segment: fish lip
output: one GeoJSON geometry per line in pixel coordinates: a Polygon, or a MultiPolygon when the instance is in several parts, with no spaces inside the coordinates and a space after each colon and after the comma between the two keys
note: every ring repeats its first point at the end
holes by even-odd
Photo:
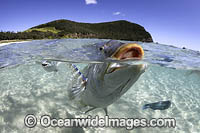
{"type": "MultiPolygon", "coordinates": [[[[129,59],[140,60],[142,59],[144,55],[144,51],[142,47],[139,45],[135,43],[127,43],[129,44],[124,44],[119,47],[112,55],[111,57],[118,60],[124,60],[129,59]]],[[[121,69],[121,68],[125,68],[123,67],[110,68],[110,64],[107,69],[106,74],[109,74],[121,69]]]]}
{"type": "Polygon", "coordinates": [[[125,44],[121,46],[115,51],[111,57],[119,60],[132,59],[136,59],[140,60],[142,59],[144,55],[144,51],[142,47],[139,45],[135,43],[127,43],[129,44],[125,44]]]}

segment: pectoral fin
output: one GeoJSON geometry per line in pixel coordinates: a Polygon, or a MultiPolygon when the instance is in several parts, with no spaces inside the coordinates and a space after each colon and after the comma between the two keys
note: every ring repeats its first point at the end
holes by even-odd
{"type": "MultiPolygon", "coordinates": [[[[85,112],[85,114],[97,108],[95,107],[93,107],[89,109],[85,112]]],[[[108,115],[108,113],[107,108],[103,108],[105,112],[106,115],[108,115]]]]}
{"type": "Polygon", "coordinates": [[[86,111],[85,110],[85,114],[97,108],[95,107],[93,107],[91,108],[86,111]]]}
{"type": "Polygon", "coordinates": [[[86,88],[87,79],[79,70],[74,64],[70,64],[70,66],[73,70],[72,78],[72,82],[70,87],[69,94],[70,99],[73,99],[81,94],[86,88]]]}
{"type": "Polygon", "coordinates": [[[108,113],[107,108],[104,108],[105,114],[108,115],[108,113]]]}

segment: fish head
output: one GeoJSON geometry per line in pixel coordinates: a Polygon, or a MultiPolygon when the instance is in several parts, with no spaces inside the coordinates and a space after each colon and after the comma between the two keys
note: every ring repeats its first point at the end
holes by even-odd
{"type": "Polygon", "coordinates": [[[86,87],[86,91],[88,87],[90,92],[85,98],[90,105],[97,105],[101,107],[105,107],[111,104],[116,100],[122,96],[128,89],[130,89],[133,84],[137,81],[140,76],[144,71],[146,67],[144,64],[132,65],[130,65],[124,62],[120,62],[122,60],[131,59],[135,59],[142,60],[143,56],[144,56],[144,52],[141,46],[137,44],[133,43],[124,43],[113,41],[109,41],[111,42],[106,43],[99,48],[99,50],[103,53],[106,58],[111,58],[115,60],[119,60],[119,62],[106,62],[101,64],[92,65],[91,69],[89,69],[93,71],[89,71],[88,78],[88,82],[86,87]]]}
{"type": "Polygon", "coordinates": [[[40,64],[44,67],[47,67],[52,66],[52,62],[47,60],[45,60],[40,64]]]}
{"type": "Polygon", "coordinates": [[[48,60],[44,60],[44,62],[43,60],[41,64],[45,71],[46,70],[48,72],[52,72],[53,71],[57,72],[58,71],[57,68],[56,63],[48,60]]]}
{"type": "Polygon", "coordinates": [[[112,58],[120,60],[129,59],[139,59],[143,58],[144,54],[143,48],[139,45],[135,43],[124,43],[112,40],[105,43],[102,43],[98,45],[98,48],[103,54],[106,58],[112,58]]]}
{"type": "Polygon", "coordinates": [[[112,56],[119,47],[123,45],[123,43],[113,40],[107,42],[106,43],[104,42],[97,45],[99,50],[100,50],[105,58],[108,58],[112,56]]]}
{"type": "MultiPolygon", "coordinates": [[[[106,43],[103,46],[99,47],[99,50],[102,51],[102,52],[106,58],[110,58],[116,60],[124,60],[131,59],[138,60],[142,60],[144,56],[144,52],[142,47],[139,45],[135,43],[123,43],[116,41],[110,41],[106,43]]],[[[131,67],[136,70],[140,70],[140,69],[144,70],[146,67],[147,66],[143,64],[139,65],[129,65],[125,63],[121,62],[117,62],[115,63],[108,63],[105,73],[105,74],[116,75],[117,75],[117,73],[124,75],[127,75],[127,68],[129,68],[131,67]],[[123,71],[124,69],[124,73],[123,71]]]]}

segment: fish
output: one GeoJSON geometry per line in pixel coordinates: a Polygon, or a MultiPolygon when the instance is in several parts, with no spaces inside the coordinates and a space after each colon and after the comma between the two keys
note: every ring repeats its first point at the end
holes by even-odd
{"type": "Polygon", "coordinates": [[[154,110],[164,110],[169,108],[171,104],[171,101],[160,101],[158,102],[146,104],[141,108],[144,110],[150,108],[154,110]]]}
{"type": "Polygon", "coordinates": [[[58,72],[57,66],[59,65],[59,62],[52,61],[48,60],[44,60],[40,61],[36,61],[37,64],[41,65],[44,70],[48,72],[58,72]]]}
{"type": "MultiPolygon", "coordinates": [[[[113,103],[117,100],[130,89],[133,85],[145,71],[147,67],[147,64],[143,64],[131,65],[124,62],[105,62],[101,63],[93,63],[89,64],[84,68],[82,72],[72,63],[71,67],[75,72],[74,77],[76,77],[72,86],[69,90],[69,95],[70,99],[74,99],[78,98],[81,104],[85,105],[91,108],[84,113],[87,113],[97,108],[102,108],[105,112],[106,116],[108,114],[107,107],[113,103]]],[[[122,60],[135,59],[142,60],[144,53],[143,48],[139,45],[135,43],[124,43],[117,41],[112,40],[107,42],[99,43],[95,44],[97,49],[102,53],[101,58],[103,60],[109,59],[122,60]]]]}
{"type": "Polygon", "coordinates": [[[190,70],[189,72],[188,70],[187,76],[193,75],[197,75],[200,76],[200,70],[190,70]]]}

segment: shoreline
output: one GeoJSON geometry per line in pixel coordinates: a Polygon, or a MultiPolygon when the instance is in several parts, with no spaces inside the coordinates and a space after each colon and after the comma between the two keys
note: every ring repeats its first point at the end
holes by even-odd
{"type": "Polygon", "coordinates": [[[0,43],[0,47],[3,46],[8,45],[14,43],[22,43],[31,41],[33,40],[30,39],[26,40],[1,40],[0,43]]]}

